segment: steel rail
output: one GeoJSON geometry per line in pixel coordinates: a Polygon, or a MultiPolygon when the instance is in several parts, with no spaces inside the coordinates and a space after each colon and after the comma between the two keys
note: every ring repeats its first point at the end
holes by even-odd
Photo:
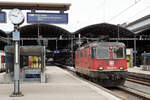
{"type": "Polygon", "coordinates": [[[129,78],[128,78],[125,80],[132,82],[144,85],[149,86],[150,86],[150,83],[148,82],[138,80],[129,78]]]}
{"type": "Polygon", "coordinates": [[[140,97],[144,98],[144,100],[150,100],[150,94],[148,94],[144,92],[139,91],[134,89],[123,86],[119,86],[118,88],[124,91],[131,93],[140,97]]]}

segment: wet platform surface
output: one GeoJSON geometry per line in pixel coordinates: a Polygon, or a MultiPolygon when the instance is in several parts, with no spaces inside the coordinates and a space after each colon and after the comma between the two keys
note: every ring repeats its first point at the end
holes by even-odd
{"type": "Polygon", "coordinates": [[[24,96],[22,97],[9,97],[9,96],[13,91],[13,84],[0,84],[0,100],[35,100],[33,99],[40,100],[120,100],[120,99],[97,87],[92,85],[91,84],[80,79],[74,76],[70,73],[62,69],[55,66],[49,66],[48,68],[47,66],[48,79],[48,83],[27,83],[21,84],[21,91],[23,92],[24,96]]]}
{"type": "Polygon", "coordinates": [[[129,69],[128,67],[128,72],[140,74],[150,75],[150,71],[145,71],[141,69],[143,68],[139,67],[130,67],[129,69]]]}
{"type": "Polygon", "coordinates": [[[128,68],[127,76],[128,75],[130,77],[135,77],[141,79],[148,80],[149,82],[150,78],[150,71],[145,71],[141,69],[143,68],[139,67],[130,67],[132,68],[128,68]]]}

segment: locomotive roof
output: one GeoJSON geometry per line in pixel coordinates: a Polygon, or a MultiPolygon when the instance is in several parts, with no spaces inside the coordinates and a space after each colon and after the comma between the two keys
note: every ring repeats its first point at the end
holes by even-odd
{"type": "Polygon", "coordinates": [[[77,50],[87,48],[85,47],[92,46],[99,46],[97,45],[102,46],[113,46],[111,45],[116,46],[125,46],[125,44],[121,42],[92,42],[94,43],[87,44],[77,49],[77,50]]]}

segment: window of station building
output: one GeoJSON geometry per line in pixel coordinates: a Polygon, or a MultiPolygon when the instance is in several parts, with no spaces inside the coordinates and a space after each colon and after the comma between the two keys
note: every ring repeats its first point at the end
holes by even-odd
{"type": "Polygon", "coordinates": [[[84,56],[87,57],[87,50],[85,48],[84,52],[84,56]]]}

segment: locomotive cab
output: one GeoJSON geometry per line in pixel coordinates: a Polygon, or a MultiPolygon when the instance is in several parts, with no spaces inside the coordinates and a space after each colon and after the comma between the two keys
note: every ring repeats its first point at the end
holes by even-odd
{"type": "Polygon", "coordinates": [[[118,71],[123,70],[121,71],[126,71],[127,67],[125,57],[125,47],[123,46],[115,46],[109,45],[111,46],[99,46],[90,48],[93,50],[91,50],[92,52],[93,65],[92,67],[96,70],[105,71],[118,71]]]}

